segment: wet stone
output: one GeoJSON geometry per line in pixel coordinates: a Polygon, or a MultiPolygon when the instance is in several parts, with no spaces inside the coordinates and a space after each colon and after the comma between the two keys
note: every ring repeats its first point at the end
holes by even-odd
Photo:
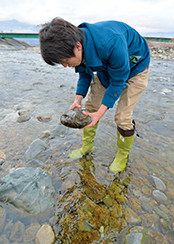
{"type": "Polygon", "coordinates": [[[45,130],[40,138],[41,139],[48,137],[52,134],[51,133],[49,130],[46,130],[46,132],[45,130]]]}
{"type": "Polygon", "coordinates": [[[165,205],[161,204],[159,207],[161,210],[162,211],[167,214],[169,214],[169,210],[168,209],[165,205]]]}
{"type": "Polygon", "coordinates": [[[155,212],[161,217],[165,219],[168,219],[169,218],[168,215],[157,207],[154,207],[155,212]]]}
{"type": "Polygon", "coordinates": [[[126,244],[141,244],[143,239],[143,234],[141,233],[129,233],[126,237],[126,244]]]}
{"type": "Polygon", "coordinates": [[[155,214],[143,214],[142,216],[141,214],[142,224],[142,225],[146,227],[150,227],[154,226],[153,227],[158,225],[159,221],[159,216],[155,214]]]}
{"type": "Polygon", "coordinates": [[[27,242],[34,241],[37,233],[40,227],[41,227],[40,224],[36,223],[37,224],[33,224],[26,229],[25,233],[24,242],[27,242]]]}
{"type": "Polygon", "coordinates": [[[162,192],[158,190],[154,190],[152,193],[154,198],[156,199],[154,200],[157,200],[159,202],[163,202],[167,201],[167,196],[162,192]]]}
{"type": "Polygon", "coordinates": [[[31,119],[32,118],[28,115],[22,115],[18,117],[17,120],[18,123],[22,123],[27,121],[31,119]]]}
{"type": "Polygon", "coordinates": [[[84,113],[80,110],[76,109],[74,110],[70,110],[62,115],[60,118],[60,122],[64,125],[71,128],[82,128],[91,123],[92,120],[91,120],[90,116],[83,114],[84,113]]]}
{"type": "Polygon", "coordinates": [[[20,241],[19,242],[23,240],[25,229],[25,228],[24,224],[19,221],[13,226],[12,232],[10,238],[11,241],[16,241],[16,242],[20,241]]]}
{"type": "Polygon", "coordinates": [[[162,191],[166,189],[166,186],[162,180],[155,176],[151,176],[153,185],[157,188],[155,189],[161,190],[162,190],[162,191]]]}
{"type": "Polygon", "coordinates": [[[48,173],[40,168],[27,167],[23,168],[24,167],[15,169],[9,174],[5,176],[1,179],[0,190],[0,200],[7,203],[8,202],[18,208],[25,210],[25,211],[33,214],[37,214],[46,210],[47,209],[52,207],[54,203],[54,193],[55,191],[51,181],[51,179],[48,173]]]}
{"type": "Polygon", "coordinates": [[[51,226],[47,224],[44,224],[39,230],[37,233],[36,238],[36,244],[53,244],[55,240],[55,235],[51,226]]]}
{"type": "Polygon", "coordinates": [[[52,117],[52,115],[50,114],[44,114],[46,115],[41,115],[37,116],[37,119],[41,122],[46,122],[44,123],[51,121],[52,117]]]}
{"type": "Polygon", "coordinates": [[[144,210],[150,213],[154,212],[153,211],[152,205],[151,207],[148,203],[141,203],[141,205],[143,209],[144,210]]]}
{"type": "Polygon", "coordinates": [[[33,141],[26,152],[25,153],[25,157],[26,161],[29,161],[33,159],[41,152],[47,148],[46,143],[43,141],[39,139],[37,139],[33,141]]]}

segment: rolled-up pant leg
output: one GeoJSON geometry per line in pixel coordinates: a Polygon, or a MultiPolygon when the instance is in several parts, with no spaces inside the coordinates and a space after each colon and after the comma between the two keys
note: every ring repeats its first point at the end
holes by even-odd
{"type": "Polygon", "coordinates": [[[97,74],[94,74],[95,78],[95,81],[92,81],[90,86],[90,90],[88,96],[88,97],[85,103],[85,107],[86,111],[91,112],[91,113],[94,112],[98,111],[99,107],[100,108],[103,97],[106,89],[102,86],[101,82],[100,82],[98,77],[97,74]]]}
{"type": "Polygon", "coordinates": [[[122,93],[119,99],[118,104],[115,115],[115,121],[118,127],[122,129],[123,130],[131,130],[134,128],[134,124],[132,122],[132,118],[133,110],[143,90],[147,87],[148,79],[148,75],[149,67],[142,72],[131,78],[126,82],[127,86],[122,92],[122,93]]]}

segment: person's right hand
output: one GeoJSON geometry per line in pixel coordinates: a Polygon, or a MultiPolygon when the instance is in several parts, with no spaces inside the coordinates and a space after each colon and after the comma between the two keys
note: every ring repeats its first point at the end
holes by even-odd
{"type": "Polygon", "coordinates": [[[73,103],[70,107],[69,110],[72,110],[76,108],[77,109],[81,110],[82,106],[81,100],[82,102],[83,96],[81,95],[76,95],[75,99],[73,103]]]}

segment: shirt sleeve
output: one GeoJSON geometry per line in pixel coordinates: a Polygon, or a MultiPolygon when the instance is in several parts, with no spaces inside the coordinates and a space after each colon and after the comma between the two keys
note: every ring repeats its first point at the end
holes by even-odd
{"type": "Polygon", "coordinates": [[[119,98],[123,90],[126,86],[126,82],[128,79],[130,73],[130,69],[129,56],[128,49],[126,43],[124,43],[122,39],[119,39],[116,43],[110,47],[108,52],[109,56],[108,60],[107,71],[110,85],[107,88],[103,97],[102,104],[103,104],[111,109],[118,98],[119,98]]]}
{"type": "Polygon", "coordinates": [[[90,74],[84,73],[79,73],[79,79],[77,85],[76,94],[81,95],[84,97],[85,97],[87,93],[91,82],[92,76],[90,74]]]}

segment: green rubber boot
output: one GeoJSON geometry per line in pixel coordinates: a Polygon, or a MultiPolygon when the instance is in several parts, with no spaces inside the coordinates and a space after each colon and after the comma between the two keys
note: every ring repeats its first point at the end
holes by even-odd
{"type": "Polygon", "coordinates": [[[129,156],[129,152],[133,144],[134,140],[134,134],[130,136],[125,137],[121,135],[117,128],[117,143],[118,151],[114,159],[109,168],[110,168],[110,170],[116,173],[116,172],[120,172],[124,170],[127,164],[128,156],[129,156]]]}
{"type": "Polygon", "coordinates": [[[83,129],[83,134],[82,138],[83,142],[83,146],[79,149],[74,150],[69,154],[69,158],[76,159],[80,158],[84,155],[90,153],[93,149],[93,145],[96,132],[96,131],[98,124],[97,122],[95,125],[95,126],[83,129]]]}

